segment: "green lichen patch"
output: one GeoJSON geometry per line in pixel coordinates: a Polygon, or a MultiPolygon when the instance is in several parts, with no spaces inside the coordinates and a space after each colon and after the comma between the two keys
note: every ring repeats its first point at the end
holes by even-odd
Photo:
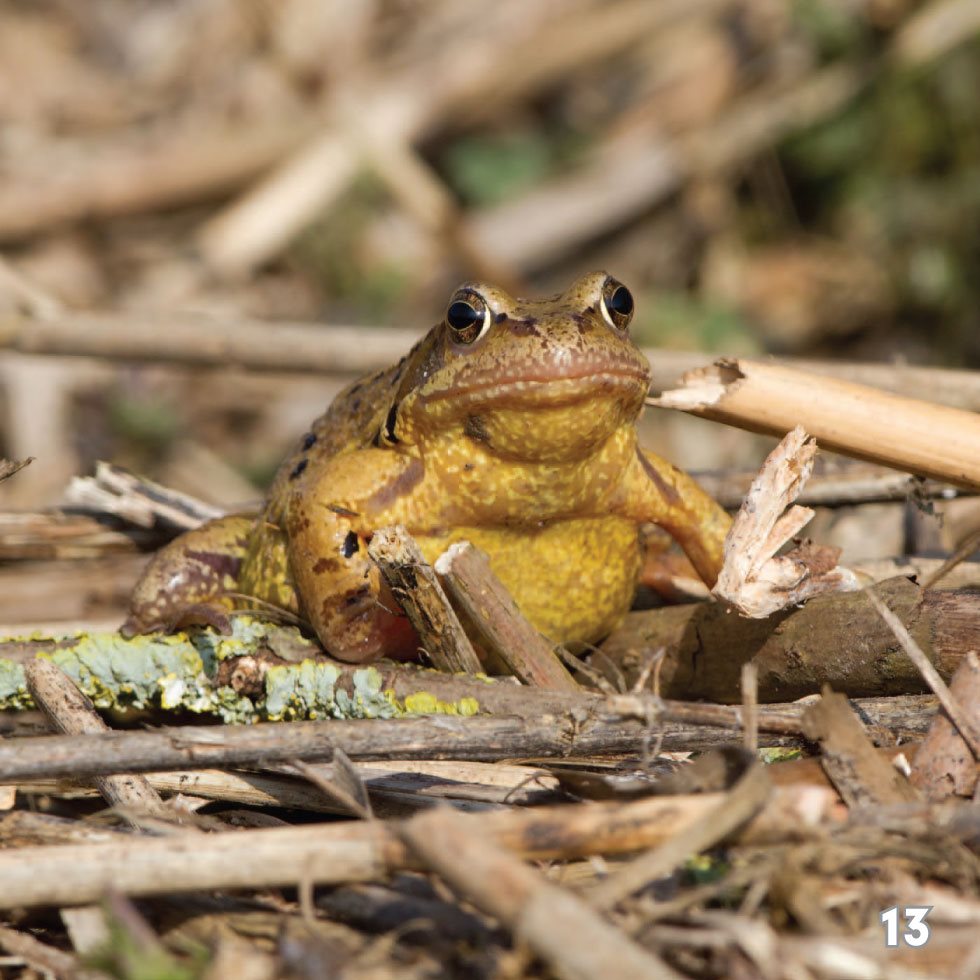
{"type": "Polygon", "coordinates": [[[194,645],[201,657],[208,676],[213,677],[220,662],[232,658],[245,655],[253,655],[260,650],[267,650],[283,659],[298,663],[316,656],[320,649],[295,627],[266,622],[249,615],[236,615],[231,617],[231,633],[225,636],[209,628],[192,628],[182,635],[194,645]]]}
{"type": "Polygon", "coordinates": [[[332,708],[335,702],[335,684],[341,672],[334,665],[317,663],[311,660],[307,660],[296,666],[271,666],[264,677],[265,693],[264,716],[270,720],[288,720],[313,719],[333,716],[332,708]]]}
{"type": "MultiPolygon", "coordinates": [[[[82,634],[54,652],[43,654],[59,666],[100,709],[115,712],[156,710],[167,712],[184,711],[216,717],[227,723],[291,720],[385,718],[431,714],[472,715],[479,712],[479,700],[468,696],[456,701],[444,701],[423,689],[400,700],[391,689],[383,688],[383,675],[373,666],[352,671],[349,684],[338,683],[346,672],[336,665],[309,657],[300,662],[273,665],[261,676],[262,694],[253,698],[237,692],[233,687],[216,683],[219,664],[234,658],[288,649],[292,660],[308,649],[311,655],[318,649],[294,628],[268,624],[248,616],[233,617],[231,635],[222,635],[209,628],[197,627],[172,635],[157,634],[126,639],[115,633],[82,634]]],[[[22,710],[32,706],[22,666],[17,662],[0,660],[0,710],[22,710]]]]}
{"type": "Polygon", "coordinates": [[[442,714],[462,716],[467,717],[479,713],[479,702],[475,698],[465,697],[455,702],[442,701],[432,694],[423,691],[406,696],[403,702],[405,714],[442,714]]]}
{"type": "Polygon", "coordinates": [[[27,687],[25,675],[22,665],[13,661],[0,660],[0,711],[7,710],[25,710],[33,706],[27,687]]]}

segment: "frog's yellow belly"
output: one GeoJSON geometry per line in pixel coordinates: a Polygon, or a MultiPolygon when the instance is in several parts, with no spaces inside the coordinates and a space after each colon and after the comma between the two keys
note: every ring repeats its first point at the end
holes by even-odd
{"type": "Polygon", "coordinates": [[[508,590],[529,622],[552,642],[575,646],[594,643],[610,633],[631,606],[640,566],[640,551],[636,524],[613,516],[559,521],[537,528],[502,529],[498,528],[460,527],[439,535],[416,535],[425,559],[433,563],[450,544],[468,541],[488,553],[493,571],[508,590]]]}

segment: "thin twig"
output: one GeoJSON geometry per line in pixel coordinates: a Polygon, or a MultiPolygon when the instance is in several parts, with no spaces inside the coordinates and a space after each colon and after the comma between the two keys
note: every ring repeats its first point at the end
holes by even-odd
{"type": "Polygon", "coordinates": [[[743,665],[741,679],[743,719],[743,739],[745,747],[748,751],[755,753],[758,749],[758,671],[756,665],[750,661],[743,665]]]}
{"type": "Polygon", "coordinates": [[[969,746],[975,758],[980,759],[980,733],[965,714],[934,666],[899,619],[877,594],[872,589],[866,589],[866,596],[893,633],[910,659],[919,671],[923,679],[937,697],[953,723],[969,746]]]}

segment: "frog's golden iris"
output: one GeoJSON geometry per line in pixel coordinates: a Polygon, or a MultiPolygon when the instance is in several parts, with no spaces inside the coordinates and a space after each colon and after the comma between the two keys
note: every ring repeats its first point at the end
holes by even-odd
{"type": "Polygon", "coordinates": [[[516,300],[494,286],[468,282],[455,291],[440,322],[394,367],[354,383],[339,395],[281,466],[261,515],[222,518],[178,538],[155,556],[134,592],[127,631],[144,631],[169,625],[193,604],[243,605],[247,596],[288,609],[308,620],[328,651],[350,662],[416,654],[417,639],[367,554],[366,544],[377,527],[403,523],[431,562],[451,543],[467,539],[489,553],[492,566],[532,623],[554,643],[593,643],[609,632],[630,607],[641,562],[639,527],[648,522],[661,525],[678,541],[706,583],[717,577],[729,518],[688,476],[638,446],[635,426],[648,388],[649,364],[627,334],[635,303],[626,286],[602,272],[585,276],[560,295],[541,301],[516,300]]]}

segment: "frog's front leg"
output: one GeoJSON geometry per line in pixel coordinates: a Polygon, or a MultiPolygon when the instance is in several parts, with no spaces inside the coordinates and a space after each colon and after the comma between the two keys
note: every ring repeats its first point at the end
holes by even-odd
{"type": "Polygon", "coordinates": [[[417,654],[418,638],[366,551],[372,533],[382,526],[404,520],[404,504],[422,479],[424,468],[420,460],[385,450],[365,449],[333,457],[289,494],[286,521],[290,570],[305,615],[328,652],[342,660],[359,663],[382,657],[408,658],[417,654]]]}
{"type": "Polygon", "coordinates": [[[662,527],[678,542],[699,575],[709,587],[713,586],[722,567],[724,542],[731,524],[731,517],[691,477],[654,453],[637,448],[636,456],[627,469],[622,484],[619,511],[638,523],[653,523],[662,527]]]}

